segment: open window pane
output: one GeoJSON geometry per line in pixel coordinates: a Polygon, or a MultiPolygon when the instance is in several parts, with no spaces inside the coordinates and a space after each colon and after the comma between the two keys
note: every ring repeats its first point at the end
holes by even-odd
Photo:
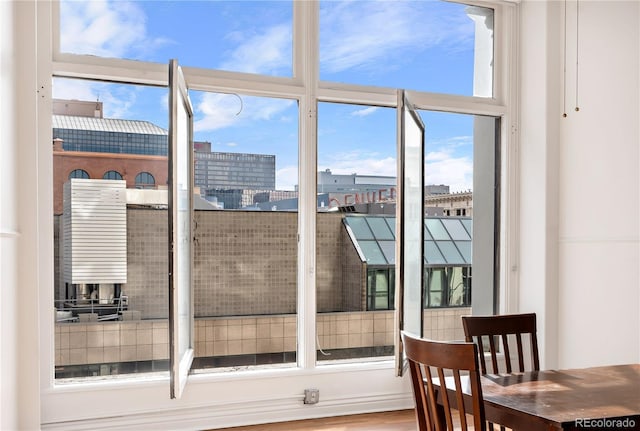
{"type": "Polygon", "coordinates": [[[192,275],[193,259],[193,113],[182,71],[175,59],[169,62],[169,110],[170,114],[169,133],[169,160],[168,191],[169,225],[168,229],[169,255],[169,337],[170,369],[170,398],[180,398],[185,385],[194,354],[193,325],[193,280],[192,275]]]}
{"type": "Polygon", "coordinates": [[[61,0],[60,5],[60,49],[62,53],[85,54],[113,58],[150,61],[164,64],[168,58],[179,58],[181,64],[187,66],[277,76],[292,77],[292,51],[293,3],[289,1],[142,1],[126,2],[122,1],[86,2],[70,0],[61,0]]]}
{"type": "Polygon", "coordinates": [[[54,305],[56,309],[55,337],[55,376],[58,383],[140,373],[167,372],[169,359],[168,337],[167,204],[168,152],[167,127],[167,89],[128,85],[110,84],[85,80],[53,79],[53,115],[54,269],[54,305]],[[84,171],[82,176],[69,174],[84,171]]]}
{"type": "Polygon", "coordinates": [[[318,106],[318,157],[317,188],[318,196],[316,245],[317,328],[318,339],[317,356],[319,363],[325,365],[341,361],[368,361],[377,358],[387,358],[393,354],[394,276],[395,244],[394,245],[396,177],[395,110],[373,106],[327,103],[320,102],[318,106]]]}
{"type": "Polygon", "coordinates": [[[493,25],[494,13],[492,9],[444,1],[343,1],[321,0],[320,9],[320,78],[325,81],[378,86],[472,96],[491,97],[493,93],[493,25]]]}
{"type": "Polygon", "coordinates": [[[399,270],[400,274],[399,285],[401,294],[400,315],[401,329],[422,337],[422,304],[423,268],[424,192],[423,163],[425,127],[419,115],[408,99],[404,91],[398,91],[399,142],[402,170],[401,174],[400,209],[401,224],[399,270]]]}

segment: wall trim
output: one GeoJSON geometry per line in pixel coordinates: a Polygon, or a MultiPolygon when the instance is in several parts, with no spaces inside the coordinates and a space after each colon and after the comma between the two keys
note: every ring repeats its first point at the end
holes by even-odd
{"type": "Polygon", "coordinates": [[[132,429],[143,430],[173,429],[194,430],[211,429],[297,420],[406,409],[412,409],[414,405],[413,395],[409,392],[392,393],[337,397],[325,399],[321,395],[320,402],[315,405],[303,405],[301,396],[288,396],[274,399],[251,402],[217,403],[203,406],[171,410],[161,409],[159,411],[111,417],[69,421],[42,424],[42,430],[61,431],[83,431],[118,430],[127,431],[132,429]]]}

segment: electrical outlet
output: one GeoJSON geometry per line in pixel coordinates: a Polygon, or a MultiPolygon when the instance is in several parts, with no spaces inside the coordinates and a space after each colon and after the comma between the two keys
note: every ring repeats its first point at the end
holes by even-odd
{"type": "Polygon", "coordinates": [[[319,402],[319,389],[312,388],[310,389],[305,389],[304,392],[304,404],[315,404],[319,402]]]}

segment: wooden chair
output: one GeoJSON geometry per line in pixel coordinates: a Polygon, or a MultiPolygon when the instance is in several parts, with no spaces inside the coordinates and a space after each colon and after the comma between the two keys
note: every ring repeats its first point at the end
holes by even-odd
{"type": "Polygon", "coordinates": [[[529,335],[530,341],[530,350],[531,354],[529,371],[536,371],[540,369],[539,364],[538,349],[536,331],[536,313],[503,315],[489,316],[463,316],[462,320],[466,342],[476,342],[478,348],[480,365],[482,374],[487,374],[487,368],[485,358],[484,337],[488,338],[489,353],[491,354],[492,374],[501,373],[497,357],[498,349],[495,341],[496,337],[501,337],[505,357],[506,373],[513,373],[513,368],[511,362],[511,353],[513,345],[511,341],[514,337],[518,355],[518,371],[525,372],[523,341],[523,335],[529,335]]]}
{"type": "Polygon", "coordinates": [[[402,340],[405,354],[408,360],[416,405],[416,415],[419,431],[454,431],[452,409],[457,409],[459,414],[460,427],[455,429],[468,430],[468,426],[460,372],[468,372],[472,400],[470,404],[473,417],[473,430],[478,431],[486,431],[485,414],[477,359],[478,355],[476,345],[472,343],[462,343],[431,341],[415,337],[402,331],[402,340]],[[436,376],[444,389],[445,372],[453,374],[446,379],[453,380],[455,387],[455,397],[448,395],[448,391],[441,390],[442,407],[437,404],[438,390],[434,386],[433,380],[436,376]]]}
{"type": "MultiPolygon", "coordinates": [[[[497,356],[498,352],[496,338],[500,336],[504,353],[506,373],[513,373],[511,353],[514,337],[518,355],[518,372],[525,372],[525,357],[523,347],[523,335],[528,335],[530,340],[530,349],[531,355],[529,368],[532,372],[540,370],[537,341],[536,313],[521,314],[486,316],[463,316],[462,320],[466,342],[475,342],[478,347],[480,367],[482,374],[487,374],[487,369],[485,357],[485,340],[488,339],[489,352],[491,356],[492,368],[492,373],[497,374],[501,372],[497,356]]],[[[489,429],[494,430],[494,424],[489,422],[489,429]]],[[[501,425],[499,430],[504,431],[505,427],[501,425]]]]}

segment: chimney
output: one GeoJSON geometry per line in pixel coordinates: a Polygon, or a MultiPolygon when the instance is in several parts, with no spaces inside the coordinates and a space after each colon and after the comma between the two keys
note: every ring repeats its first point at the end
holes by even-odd
{"type": "Polygon", "coordinates": [[[64,151],[63,148],[63,140],[60,138],[54,138],[53,141],[53,151],[56,152],[60,152],[64,151]]]}

